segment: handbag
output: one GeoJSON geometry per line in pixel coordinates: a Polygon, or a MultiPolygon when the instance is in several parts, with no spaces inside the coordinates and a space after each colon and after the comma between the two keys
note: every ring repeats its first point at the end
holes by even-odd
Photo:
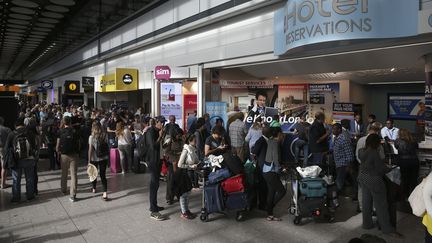
{"type": "Polygon", "coordinates": [[[398,185],[401,185],[401,176],[400,167],[394,167],[391,171],[386,174],[386,177],[392,182],[398,185]]]}
{"type": "Polygon", "coordinates": [[[409,202],[412,209],[413,214],[419,217],[422,217],[426,211],[425,202],[424,204],[423,190],[425,183],[425,178],[420,184],[416,186],[416,187],[411,194],[408,199],[409,202]]]}

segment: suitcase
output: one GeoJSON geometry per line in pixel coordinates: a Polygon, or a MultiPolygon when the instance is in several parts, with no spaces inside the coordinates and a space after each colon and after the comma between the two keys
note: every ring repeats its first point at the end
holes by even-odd
{"type": "Polygon", "coordinates": [[[231,175],[228,169],[227,168],[223,168],[210,173],[208,177],[208,183],[211,184],[216,184],[230,177],[231,175]]]}
{"type": "Polygon", "coordinates": [[[300,183],[299,187],[300,191],[300,195],[305,197],[308,198],[313,198],[326,197],[327,193],[327,183],[321,178],[303,178],[298,182],[300,183]]]}
{"type": "Polygon", "coordinates": [[[227,195],[227,198],[225,204],[226,208],[232,210],[238,210],[245,209],[248,207],[248,203],[247,194],[244,192],[234,192],[236,193],[231,193],[227,195]]]}
{"type": "Polygon", "coordinates": [[[213,185],[209,184],[205,184],[203,192],[204,192],[204,198],[205,206],[207,213],[223,212],[224,208],[223,193],[221,188],[219,184],[215,184],[213,185]]]}
{"type": "Polygon", "coordinates": [[[122,171],[120,163],[120,154],[118,149],[116,148],[111,148],[110,151],[110,169],[111,173],[119,173],[122,171]]]}
{"type": "Polygon", "coordinates": [[[245,188],[245,182],[244,175],[242,174],[232,177],[231,177],[222,182],[221,185],[223,189],[224,192],[228,194],[230,193],[239,192],[244,192],[245,188]]]}

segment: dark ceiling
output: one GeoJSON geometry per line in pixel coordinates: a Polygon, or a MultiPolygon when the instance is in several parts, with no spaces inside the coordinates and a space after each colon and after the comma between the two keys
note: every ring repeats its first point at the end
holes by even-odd
{"type": "Polygon", "coordinates": [[[37,0],[33,1],[19,0],[0,0],[0,80],[21,79],[29,79],[28,74],[42,68],[48,64],[72,52],[96,36],[154,1],[150,0],[37,0]]]}

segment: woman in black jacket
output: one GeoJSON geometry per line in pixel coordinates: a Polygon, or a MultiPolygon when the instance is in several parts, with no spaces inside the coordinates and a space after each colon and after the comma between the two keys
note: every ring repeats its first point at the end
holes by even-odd
{"type": "Polygon", "coordinates": [[[416,152],[418,148],[418,143],[414,139],[411,133],[406,129],[400,129],[399,134],[399,138],[395,142],[395,146],[398,151],[398,158],[397,163],[400,167],[401,175],[401,183],[402,191],[404,198],[408,198],[411,193],[417,185],[417,181],[419,174],[419,161],[416,152]]]}
{"type": "Polygon", "coordinates": [[[379,157],[378,148],[380,145],[380,137],[376,134],[370,134],[366,141],[366,148],[359,150],[359,157],[361,162],[358,180],[361,185],[362,193],[363,197],[362,202],[363,207],[362,211],[363,217],[363,228],[368,229],[373,228],[372,211],[375,205],[379,223],[383,232],[384,233],[390,236],[399,237],[401,236],[390,223],[390,218],[388,210],[387,195],[387,191],[384,179],[385,174],[392,170],[385,165],[384,161],[379,157]]]}

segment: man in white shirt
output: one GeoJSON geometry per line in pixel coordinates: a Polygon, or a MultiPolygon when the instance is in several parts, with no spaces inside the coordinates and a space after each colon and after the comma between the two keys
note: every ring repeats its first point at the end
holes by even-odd
{"type": "Polygon", "coordinates": [[[392,119],[387,119],[386,122],[386,126],[381,129],[381,134],[382,138],[386,139],[386,136],[390,141],[394,141],[398,138],[399,130],[399,129],[393,126],[394,122],[392,119]]]}
{"type": "MultiPolygon", "coordinates": [[[[366,141],[367,137],[371,134],[379,134],[382,128],[382,124],[379,122],[374,122],[369,126],[369,130],[367,135],[363,137],[360,138],[357,143],[356,148],[355,154],[357,159],[358,163],[361,163],[361,160],[359,158],[359,150],[366,147],[366,141]]],[[[384,159],[385,155],[382,146],[381,146],[378,148],[381,159],[384,159]]]]}

